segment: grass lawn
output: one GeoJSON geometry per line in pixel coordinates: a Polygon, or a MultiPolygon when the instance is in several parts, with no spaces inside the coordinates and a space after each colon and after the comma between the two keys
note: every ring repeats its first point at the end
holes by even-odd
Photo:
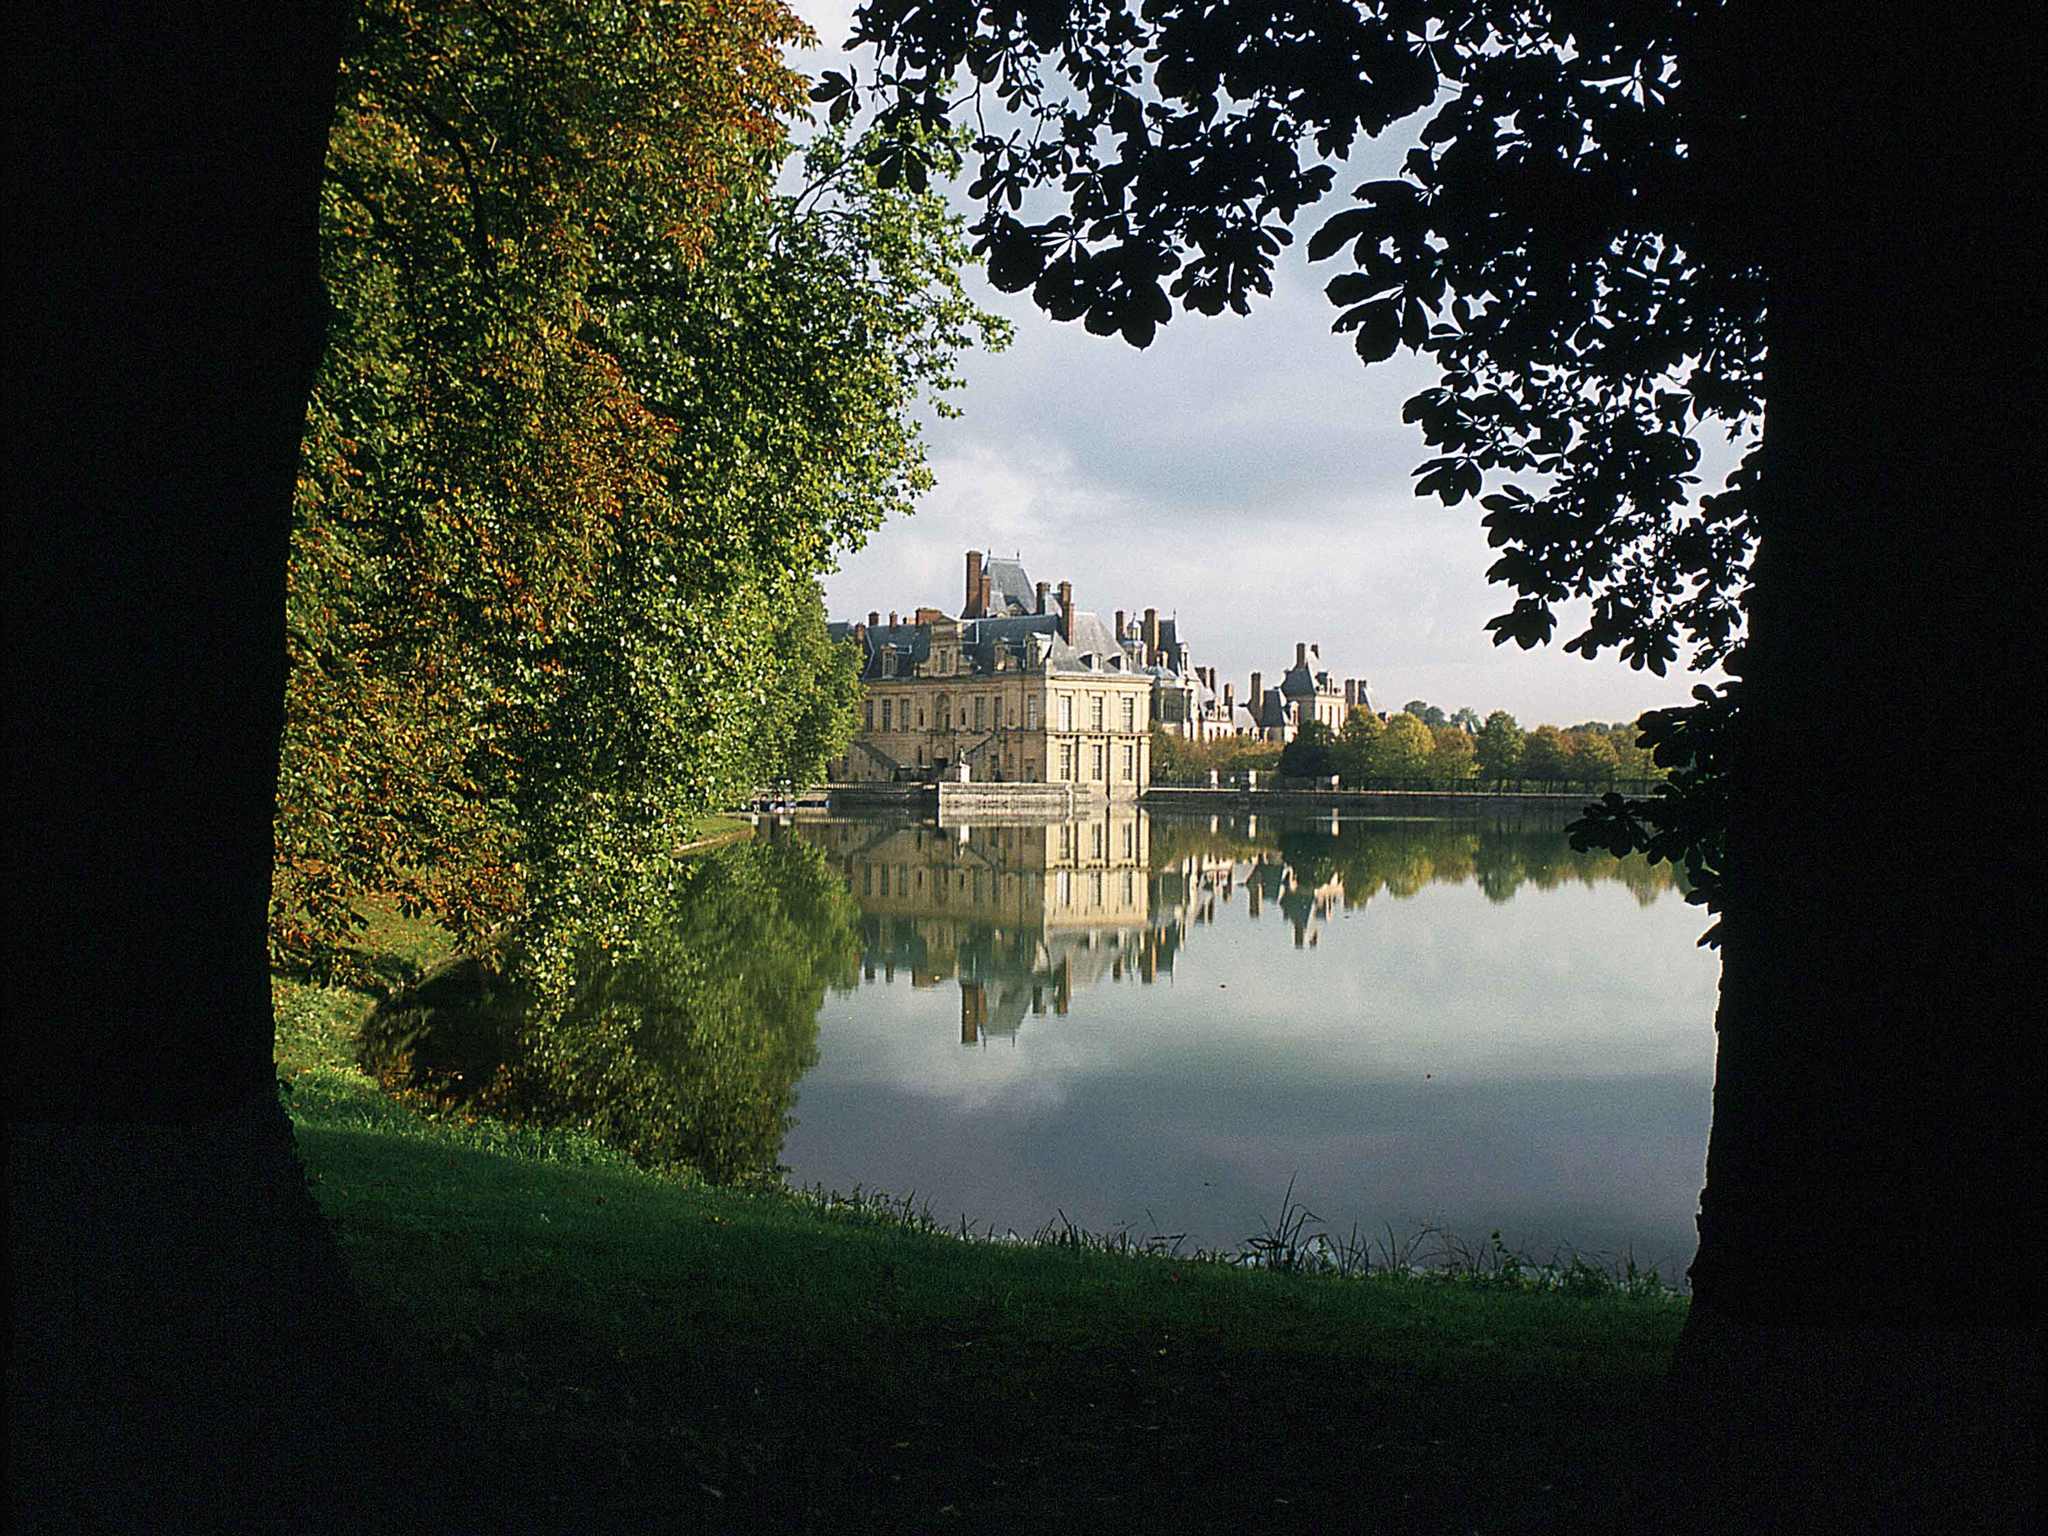
{"type": "MultiPolygon", "coordinates": [[[[1685,1313],[1681,1302],[1394,1276],[1347,1280],[1053,1246],[967,1243],[883,1212],[774,1191],[723,1190],[650,1174],[590,1139],[423,1111],[385,1095],[353,1065],[353,1035],[366,995],[278,983],[278,1057],[304,1158],[375,1321],[446,1434],[444,1459],[475,1529],[1091,1530],[1096,1529],[1506,1531],[1610,1526],[1646,1447],[1659,1381],[1685,1313]]],[[[443,943],[431,927],[381,917],[369,940],[397,975],[431,963],[443,943]]]]}

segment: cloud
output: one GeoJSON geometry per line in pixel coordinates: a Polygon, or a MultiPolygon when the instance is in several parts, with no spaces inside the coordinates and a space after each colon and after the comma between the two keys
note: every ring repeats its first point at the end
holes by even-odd
{"type": "MultiPolygon", "coordinates": [[[[1043,316],[1024,295],[998,294],[977,271],[967,279],[977,301],[1012,318],[1017,336],[1008,352],[964,359],[963,418],[925,423],[938,484],[916,516],[882,529],[826,583],[834,617],[960,603],[965,549],[1019,552],[1035,579],[1073,580],[1085,608],[1176,611],[1200,661],[1243,687],[1252,669],[1270,674],[1289,663],[1298,640],[1320,643],[1323,662],[1340,676],[1366,676],[1381,709],[1420,697],[1447,707],[1507,708],[1526,724],[1621,718],[1685,700],[1695,674],[1657,678],[1606,658],[1589,663],[1554,646],[1531,652],[1493,647],[1483,625],[1513,600],[1484,579],[1492,558],[1471,503],[1450,510],[1412,496],[1413,470],[1427,453],[1401,404],[1434,377],[1424,363],[1406,355],[1363,369],[1320,290],[1339,263],[1309,267],[1300,246],[1322,215],[1308,211],[1275,277],[1275,291],[1246,317],[1177,314],[1145,352],[1043,316]]],[[[1398,127],[1343,166],[1328,212],[1361,180],[1390,173],[1406,142],[1398,127]]],[[[851,1],[796,6],[830,44],[844,38],[851,1]]],[[[804,68],[843,67],[843,55],[805,58],[804,68]]]]}

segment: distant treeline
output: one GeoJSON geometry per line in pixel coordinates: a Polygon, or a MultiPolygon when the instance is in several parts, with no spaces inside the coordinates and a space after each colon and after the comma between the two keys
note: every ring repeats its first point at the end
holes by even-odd
{"type": "Polygon", "coordinates": [[[1482,720],[1468,708],[1451,715],[1417,700],[1385,721],[1369,710],[1354,710],[1339,732],[1311,721],[1285,746],[1244,736],[1193,741],[1155,730],[1151,774],[1155,783],[1205,783],[1212,771],[1227,779],[1252,771],[1303,779],[1337,778],[1348,787],[1439,785],[1480,788],[1531,785],[1598,789],[1619,781],[1663,778],[1648,749],[1638,745],[1639,727],[1627,722],[1586,722],[1566,728],[1545,724],[1525,731],[1507,711],[1495,711],[1482,720]]]}

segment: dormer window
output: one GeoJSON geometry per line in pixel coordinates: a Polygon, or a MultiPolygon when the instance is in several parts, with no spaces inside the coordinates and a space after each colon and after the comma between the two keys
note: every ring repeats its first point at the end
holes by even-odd
{"type": "Polygon", "coordinates": [[[884,647],[881,653],[881,675],[885,677],[893,677],[897,675],[897,653],[893,647],[884,647]]]}

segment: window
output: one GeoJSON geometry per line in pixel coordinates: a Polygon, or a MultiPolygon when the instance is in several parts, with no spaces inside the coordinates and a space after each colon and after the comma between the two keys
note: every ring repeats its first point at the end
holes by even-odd
{"type": "Polygon", "coordinates": [[[1136,700],[1127,696],[1123,702],[1123,730],[1128,732],[1134,731],[1136,727],[1136,700]]]}
{"type": "Polygon", "coordinates": [[[1038,725],[1038,701],[1035,696],[1026,700],[1026,723],[1027,729],[1036,730],[1038,725]]]}
{"type": "Polygon", "coordinates": [[[974,700],[974,729],[979,730],[985,728],[985,711],[986,701],[983,696],[976,696],[974,700]]]}
{"type": "Polygon", "coordinates": [[[1095,693],[1091,698],[1091,727],[1096,730],[1104,729],[1105,719],[1105,701],[1103,696],[1095,693]]]}
{"type": "Polygon", "coordinates": [[[1102,781],[1107,777],[1106,766],[1106,747],[1101,744],[1096,744],[1093,749],[1093,780],[1102,781]]]}
{"type": "Polygon", "coordinates": [[[1059,780],[1071,782],[1075,777],[1075,745],[1071,742],[1063,742],[1060,747],[1059,772],[1059,780]]]}
{"type": "MultiPolygon", "coordinates": [[[[866,729],[873,730],[875,723],[875,708],[873,699],[865,699],[863,703],[863,724],[866,729]]],[[[887,703],[883,705],[886,729],[886,719],[887,703]]]]}
{"type": "Polygon", "coordinates": [[[881,702],[881,730],[886,731],[892,730],[892,701],[886,699],[881,702]]]}
{"type": "Polygon", "coordinates": [[[1122,777],[1127,781],[1135,781],[1136,773],[1136,747],[1128,744],[1123,747],[1123,770],[1122,777]]]}
{"type": "Polygon", "coordinates": [[[1073,727],[1073,699],[1071,694],[1061,694],[1058,701],[1058,728],[1063,731],[1071,731],[1073,727]]]}
{"type": "Polygon", "coordinates": [[[938,696],[936,707],[936,720],[937,728],[942,731],[949,730],[951,726],[951,707],[949,695],[942,694],[938,696]]]}

